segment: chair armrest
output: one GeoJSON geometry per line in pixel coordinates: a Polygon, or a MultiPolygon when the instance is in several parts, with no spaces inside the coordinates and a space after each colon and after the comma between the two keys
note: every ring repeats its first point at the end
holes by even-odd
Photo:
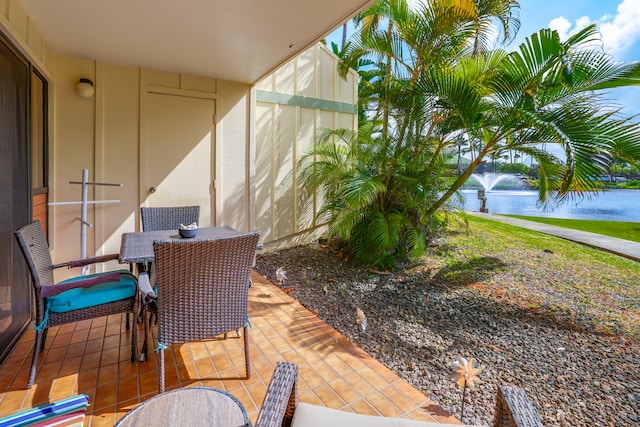
{"type": "Polygon", "coordinates": [[[54,284],[45,284],[40,287],[40,297],[49,297],[54,296],[71,289],[82,288],[88,288],[101,283],[112,282],[118,282],[120,279],[120,275],[125,274],[121,272],[114,272],[112,273],[102,274],[95,276],[88,277],[84,279],[75,280],[54,284]]]}
{"type": "Polygon", "coordinates": [[[105,255],[78,260],[74,260],[64,263],[54,265],[53,268],[68,267],[68,268],[81,267],[92,264],[105,262],[118,259],[118,254],[108,254],[105,255]]]}
{"type": "Polygon", "coordinates": [[[298,391],[297,387],[298,377],[298,365],[288,362],[278,362],[275,369],[268,387],[265,398],[261,407],[254,427],[290,427],[294,412],[298,403],[298,391]]]}
{"type": "Polygon", "coordinates": [[[496,407],[494,417],[494,427],[543,427],[541,420],[534,407],[524,391],[524,390],[518,387],[504,386],[499,386],[496,401],[496,407]]]}

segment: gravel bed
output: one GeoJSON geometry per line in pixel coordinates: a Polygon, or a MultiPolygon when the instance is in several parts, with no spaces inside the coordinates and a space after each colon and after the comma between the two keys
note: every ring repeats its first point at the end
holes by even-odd
{"type": "Polygon", "coordinates": [[[288,288],[290,295],[355,343],[456,417],[461,419],[462,391],[451,377],[451,364],[459,357],[474,358],[483,369],[479,375],[482,381],[473,389],[467,389],[463,418],[464,423],[492,425],[496,386],[513,385],[524,388],[546,426],[640,426],[640,342],[624,335],[605,335],[597,333],[587,324],[579,328],[534,310],[528,310],[510,302],[507,295],[501,299],[481,286],[453,286],[441,277],[438,268],[421,268],[389,274],[365,269],[341,258],[339,254],[324,245],[310,244],[257,255],[256,270],[277,284],[276,270],[281,267],[287,274],[282,286],[288,288]],[[367,328],[363,333],[357,322],[356,307],[360,307],[367,317],[367,328]]]}

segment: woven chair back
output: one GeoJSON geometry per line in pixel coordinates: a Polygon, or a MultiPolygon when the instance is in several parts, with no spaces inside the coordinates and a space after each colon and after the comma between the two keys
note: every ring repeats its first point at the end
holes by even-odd
{"type": "Polygon", "coordinates": [[[199,222],[200,206],[194,206],[164,207],[141,207],[142,231],[148,231],[173,230],[177,230],[181,224],[187,225],[199,222]]]}
{"type": "Polygon", "coordinates": [[[154,242],[155,262],[155,281],[158,291],[158,316],[159,342],[165,345],[184,343],[209,338],[244,327],[248,320],[248,294],[251,272],[259,237],[259,231],[214,240],[158,242],[154,242]]]}
{"type": "Polygon", "coordinates": [[[53,284],[54,280],[53,265],[48,244],[39,219],[26,225],[18,229],[15,233],[18,242],[29,268],[35,290],[36,297],[39,297],[41,284],[53,284]]]}

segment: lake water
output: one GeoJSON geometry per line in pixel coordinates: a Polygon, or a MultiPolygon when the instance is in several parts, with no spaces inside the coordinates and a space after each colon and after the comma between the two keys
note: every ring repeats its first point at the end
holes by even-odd
{"type": "MultiPolygon", "coordinates": [[[[495,190],[486,192],[486,203],[489,213],[498,214],[510,214],[575,219],[586,219],[620,221],[640,222],[640,190],[629,190],[622,189],[607,191],[586,197],[580,200],[569,201],[553,210],[537,207],[537,191],[509,191],[495,190]]],[[[480,201],[477,197],[477,190],[461,190],[465,200],[464,206],[466,210],[475,211],[480,211],[480,201]]]]}

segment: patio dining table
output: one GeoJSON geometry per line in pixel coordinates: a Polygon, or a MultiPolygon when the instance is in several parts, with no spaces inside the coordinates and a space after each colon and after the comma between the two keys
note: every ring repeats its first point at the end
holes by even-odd
{"type": "Polygon", "coordinates": [[[154,262],[154,256],[153,241],[178,241],[203,240],[230,237],[241,234],[239,231],[227,226],[222,227],[213,227],[199,228],[196,236],[192,238],[184,238],[179,235],[177,230],[170,230],[143,232],[135,232],[123,233],[122,238],[119,259],[119,263],[139,264],[154,262]]]}
{"type": "MultiPolygon", "coordinates": [[[[149,263],[152,263],[155,259],[153,243],[157,241],[191,241],[215,239],[235,236],[241,234],[239,231],[227,226],[221,227],[211,227],[199,228],[196,236],[192,238],[184,238],[179,235],[178,230],[169,230],[142,232],[135,232],[123,233],[122,238],[119,259],[120,263],[136,264],[138,273],[147,272],[149,263]]],[[[145,327],[145,337],[143,346],[140,355],[140,361],[148,360],[149,355],[147,349],[149,348],[148,341],[152,333],[145,327]]],[[[155,304],[149,304],[146,309],[154,310],[155,304]]],[[[258,244],[258,249],[261,249],[262,245],[258,244]]]]}

